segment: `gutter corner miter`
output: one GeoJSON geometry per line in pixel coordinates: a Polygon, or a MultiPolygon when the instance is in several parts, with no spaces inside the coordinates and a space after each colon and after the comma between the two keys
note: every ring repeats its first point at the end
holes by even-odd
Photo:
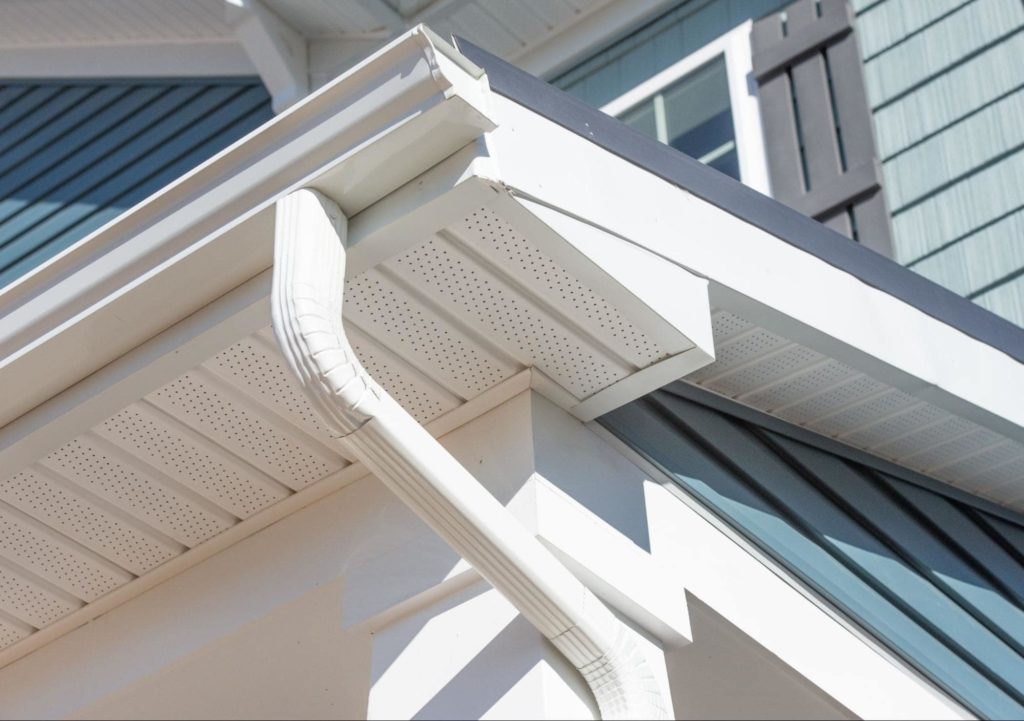
{"type": "Polygon", "coordinates": [[[579,670],[593,692],[603,719],[670,719],[669,706],[632,632],[516,520],[456,459],[372,379],[356,356],[346,336],[342,322],[347,220],[337,204],[315,190],[301,189],[277,201],[272,301],[274,331],[287,363],[340,446],[359,460],[500,592],[579,670]]]}

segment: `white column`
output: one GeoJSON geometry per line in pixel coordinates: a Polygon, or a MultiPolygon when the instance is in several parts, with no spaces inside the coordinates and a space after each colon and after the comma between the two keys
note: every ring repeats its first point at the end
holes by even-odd
{"type": "MultiPolygon", "coordinates": [[[[504,504],[630,626],[669,698],[663,646],[679,646],[689,641],[684,592],[656,587],[656,570],[648,565],[643,473],[579,421],[529,390],[444,437],[444,445],[504,504]]],[[[368,718],[597,718],[597,709],[586,683],[551,644],[516,612],[512,605],[460,561],[440,584],[427,578],[399,600],[389,593],[392,605],[365,610],[367,618],[357,620],[371,629],[373,644],[368,718]]],[[[376,568],[387,579],[404,552],[415,553],[414,549],[397,549],[376,568]]]]}

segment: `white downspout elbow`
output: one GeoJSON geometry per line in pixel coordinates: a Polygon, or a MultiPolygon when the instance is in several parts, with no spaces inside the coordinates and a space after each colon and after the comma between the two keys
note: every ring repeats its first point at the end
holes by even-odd
{"type": "Polygon", "coordinates": [[[337,205],[316,191],[304,188],[277,202],[272,308],[275,335],[288,364],[340,445],[357,458],[494,586],[580,671],[593,692],[603,719],[669,719],[669,707],[632,633],[487,491],[468,471],[370,377],[352,350],[342,324],[342,311],[347,221],[337,205]]]}

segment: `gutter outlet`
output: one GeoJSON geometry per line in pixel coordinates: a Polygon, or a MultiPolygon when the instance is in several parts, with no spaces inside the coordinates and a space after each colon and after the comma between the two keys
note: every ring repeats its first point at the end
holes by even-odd
{"type": "Polygon", "coordinates": [[[342,321],[347,221],[338,205],[317,191],[303,188],[277,201],[272,301],[274,332],[288,365],[343,450],[360,461],[499,591],[578,669],[593,692],[603,719],[670,719],[669,706],[632,632],[502,506],[454,457],[373,380],[357,358],[345,334],[342,321]]]}

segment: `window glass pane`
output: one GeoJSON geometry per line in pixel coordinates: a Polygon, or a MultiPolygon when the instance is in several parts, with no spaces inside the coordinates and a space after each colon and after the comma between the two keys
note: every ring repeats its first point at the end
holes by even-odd
{"type": "Polygon", "coordinates": [[[725,58],[719,56],[676,82],[661,92],[625,113],[621,119],[631,126],[651,136],[665,141],[673,147],[730,176],[739,179],[739,167],[729,95],[725,58]],[[659,137],[659,124],[663,129],[663,137],[659,137]]]}
{"type": "Polygon", "coordinates": [[[653,101],[648,101],[624,114],[621,118],[626,124],[652,137],[657,138],[657,127],[655,118],[654,105],[653,101]]]}
{"type": "Polygon", "coordinates": [[[728,86],[724,57],[719,57],[686,76],[663,92],[668,143],[677,149],[693,157],[701,159],[735,140],[729,103],[728,86]]]}
{"type": "Polygon", "coordinates": [[[769,14],[793,0],[677,0],[676,6],[660,17],[628,34],[605,49],[552,80],[553,84],[591,105],[599,107],[620,96],[748,19],[755,19],[769,14]]]}

